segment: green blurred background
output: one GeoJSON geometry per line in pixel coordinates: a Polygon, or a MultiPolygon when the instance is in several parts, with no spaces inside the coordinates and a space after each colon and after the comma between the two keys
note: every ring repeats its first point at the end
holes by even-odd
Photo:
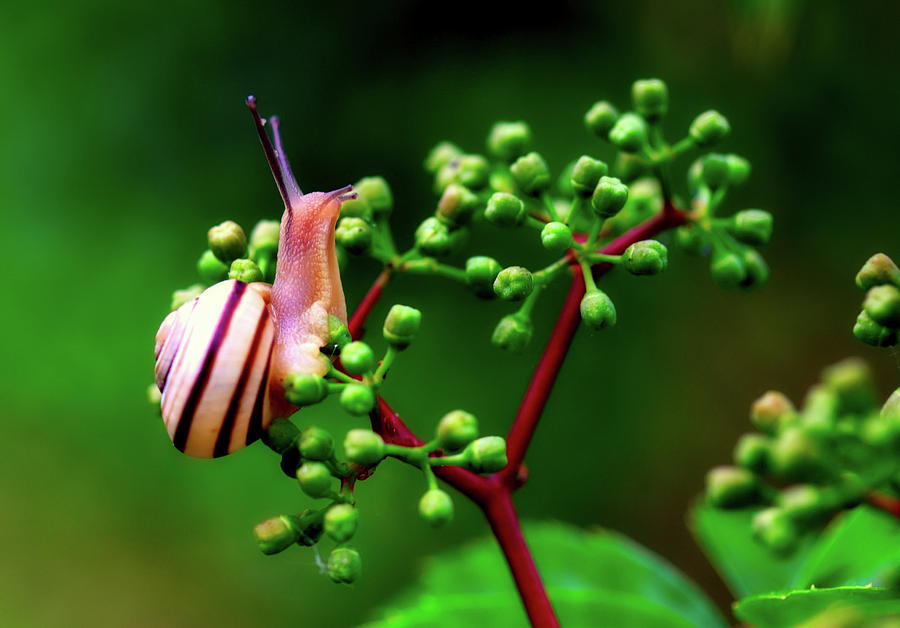
{"type": "MultiPolygon", "coordinates": [[[[242,100],[255,92],[264,114],[280,113],[288,152],[304,190],[330,190],[374,172],[386,176],[395,190],[395,225],[403,243],[436,203],[420,163],[431,144],[446,138],[476,152],[496,119],[526,119],[552,169],[585,152],[608,158],[607,148],[584,132],[580,116],[594,100],[606,97],[626,107],[631,80],[655,75],[670,83],[669,138],[679,139],[696,113],[713,106],[729,117],[734,131],[722,149],[747,155],[755,167],[750,182],[729,201],[729,208],[763,207],[776,215],[775,239],[764,252],[773,270],[769,284],[750,295],[715,290],[703,263],[673,252],[666,276],[647,279],[613,276],[604,282],[619,311],[619,325],[598,335],[580,331],[528,458],[532,479],[516,499],[522,516],[620,529],[676,563],[725,606],[729,596],[687,532],[683,517],[709,466],[727,461],[753,398],[774,386],[798,400],[823,366],[853,353],[871,359],[885,394],[898,381],[894,358],[856,344],[849,332],[862,297],[851,284],[854,273],[871,252],[900,253],[895,236],[898,159],[897,4],[786,1],[559,3],[532,10],[464,1],[438,4],[391,0],[355,7],[347,3],[222,3],[203,0],[130,4],[102,0],[6,3],[0,9],[0,205],[6,227],[0,233],[9,291],[0,312],[5,364],[0,385],[4,439],[0,455],[0,623],[6,626],[351,625],[367,619],[378,602],[414,581],[425,557],[487,532],[477,509],[457,499],[457,522],[440,533],[425,528],[414,514],[422,479],[400,464],[386,464],[359,491],[364,578],[352,588],[336,586],[318,573],[311,550],[297,549],[269,559],[260,555],[251,538],[252,525],[270,515],[298,509],[305,500],[262,445],[213,463],[187,459],[172,448],[144,395],[152,376],[152,338],[166,311],[171,290],[195,282],[194,265],[209,226],[230,217],[246,225],[280,214],[280,202],[242,100]]],[[[385,394],[414,428],[426,433],[443,412],[461,406],[479,415],[487,434],[505,430],[563,295],[561,285],[539,304],[537,341],[521,358],[492,349],[486,339],[505,306],[473,300],[458,286],[405,277],[393,285],[375,320],[395,301],[413,304],[426,312],[422,338],[400,359],[385,394]]],[[[350,307],[357,303],[376,269],[359,262],[344,277],[350,307]]],[[[356,424],[331,405],[300,415],[342,431],[356,424]]],[[[489,230],[479,246],[499,249],[505,263],[529,261],[517,242],[498,244],[489,230]]]]}

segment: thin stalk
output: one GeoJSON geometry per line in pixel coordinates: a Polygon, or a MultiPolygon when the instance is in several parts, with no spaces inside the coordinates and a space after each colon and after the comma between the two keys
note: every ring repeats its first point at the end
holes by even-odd
{"type": "MultiPolygon", "coordinates": [[[[489,477],[483,477],[457,466],[434,466],[435,475],[467,497],[481,508],[505,556],[532,626],[555,627],[559,624],[522,532],[511,495],[522,483],[519,479],[524,471],[523,460],[580,320],[579,305],[585,291],[584,275],[571,251],[566,257],[570,260],[573,276],[572,284],[546,347],[529,384],[507,437],[508,464],[503,470],[489,477]]],[[[615,239],[598,252],[604,255],[619,255],[630,245],[685,222],[687,214],[667,202],[664,211],[615,239]]],[[[426,444],[414,434],[384,399],[379,396],[377,406],[370,414],[372,429],[383,437],[386,443],[408,447],[419,447],[426,444]]],[[[353,338],[359,338],[366,319],[391,276],[390,268],[381,273],[351,319],[350,327],[353,338]]],[[[598,277],[612,268],[612,264],[604,261],[591,269],[593,277],[598,277]]]]}

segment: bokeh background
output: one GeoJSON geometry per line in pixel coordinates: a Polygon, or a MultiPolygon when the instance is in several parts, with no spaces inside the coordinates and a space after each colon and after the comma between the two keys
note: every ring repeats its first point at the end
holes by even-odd
{"type": "MultiPolygon", "coordinates": [[[[174,289],[195,282],[194,265],[209,226],[230,217],[246,225],[280,214],[280,204],[242,98],[257,93],[263,112],[282,115],[288,152],[304,189],[332,189],[375,172],[389,178],[396,196],[395,230],[403,243],[436,203],[420,163],[429,147],[444,138],[478,151],[493,120],[529,120],[539,149],[556,171],[581,153],[609,156],[608,149],[586,133],[580,117],[593,101],[606,97],[626,107],[631,80],[652,76],[668,81],[672,102],[667,135],[679,139],[696,113],[714,106],[729,117],[734,131],[722,148],[748,156],[755,168],[751,179],[729,202],[729,208],[765,207],[776,215],[776,236],[764,252],[773,270],[770,284],[748,295],[715,289],[703,263],[673,251],[666,275],[647,279],[613,276],[603,282],[619,308],[619,325],[598,335],[580,331],[528,458],[532,478],[516,500],[523,517],[616,528],[650,547],[696,578],[724,609],[729,597],[686,530],[684,515],[709,466],[727,461],[754,397],[775,386],[799,400],[823,366],[851,354],[870,358],[884,393],[897,384],[899,367],[889,353],[865,348],[849,334],[861,297],[851,280],[871,252],[900,253],[896,235],[898,106],[897,4],[785,1],[554,3],[539,8],[460,1],[440,4],[393,0],[367,4],[290,2],[222,3],[208,0],[144,3],[51,1],[0,6],[0,203],[6,290],[0,311],[4,363],[0,380],[0,623],[7,626],[353,625],[368,618],[378,603],[414,581],[425,557],[487,533],[477,509],[457,499],[457,520],[448,530],[433,532],[414,513],[423,480],[400,464],[386,464],[359,489],[364,577],[354,587],[338,587],[318,573],[312,552],[298,548],[275,557],[261,556],[250,537],[253,523],[303,506],[304,498],[262,445],[213,463],[187,459],[172,448],[144,392],[151,380],[153,336],[174,289]]],[[[375,316],[376,323],[391,302],[410,303],[426,312],[422,338],[399,360],[386,394],[411,425],[425,434],[443,412],[461,406],[479,415],[486,433],[503,433],[562,298],[561,285],[539,304],[537,341],[523,356],[511,357],[489,347],[489,331],[507,308],[471,298],[458,286],[406,277],[394,284],[375,316]]],[[[491,230],[476,243],[509,263],[531,259],[522,242],[491,230]]],[[[350,307],[357,303],[376,269],[359,262],[344,277],[350,307]]],[[[356,423],[329,405],[301,416],[343,432],[356,423]]]]}

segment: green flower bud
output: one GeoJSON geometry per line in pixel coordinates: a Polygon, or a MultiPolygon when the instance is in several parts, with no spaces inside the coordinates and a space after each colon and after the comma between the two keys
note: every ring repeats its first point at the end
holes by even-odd
{"type": "Polygon", "coordinates": [[[796,409],[789,399],[782,393],[777,391],[768,391],[754,402],[751,407],[750,418],[753,425],[767,434],[774,434],[793,420],[796,415],[796,409]]]}
{"type": "Polygon", "coordinates": [[[271,555],[282,551],[293,544],[298,540],[299,523],[294,516],[282,515],[265,520],[254,527],[254,532],[259,548],[264,554],[271,555]]]}
{"type": "Polygon", "coordinates": [[[352,338],[346,324],[336,316],[329,314],[328,319],[328,323],[329,343],[342,347],[351,342],[352,338]]]}
{"type": "Polygon", "coordinates": [[[345,216],[340,219],[335,230],[335,239],[338,244],[352,254],[361,254],[365,252],[370,248],[373,238],[373,230],[371,226],[364,218],[345,216]]]}
{"type": "Polygon", "coordinates": [[[317,375],[310,373],[291,373],[284,379],[285,398],[292,404],[299,406],[311,405],[321,401],[328,395],[328,387],[325,379],[317,375]]]}
{"type": "Polygon", "coordinates": [[[227,278],[229,270],[229,265],[219,260],[211,250],[207,249],[201,256],[197,263],[197,269],[200,276],[205,282],[210,284],[222,281],[227,278]]]}
{"type": "Polygon", "coordinates": [[[148,403],[152,405],[159,406],[161,402],[161,392],[155,383],[149,384],[146,390],[148,403]]]}
{"type": "Polygon", "coordinates": [[[264,431],[261,438],[264,444],[277,453],[283,454],[295,445],[300,434],[300,430],[289,420],[285,418],[276,418],[271,423],[266,431],[264,431]]]}
{"type": "Polygon", "coordinates": [[[432,148],[425,160],[425,170],[433,174],[436,173],[443,167],[455,159],[459,158],[463,154],[461,149],[451,142],[443,141],[432,148]]]}
{"type": "Polygon", "coordinates": [[[848,358],[825,369],[822,375],[822,381],[826,388],[837,396],[838,404],[837,415],[842,416],[848,414],[862,414],[871,412],[875,407],[877,395],[873,380],[871,371],[866,363],[858,358],[848,358]]]}
{"type": "Polygon", "coordinates": [[[439,422],[436,434],[441,447],[446,451],[453,452],[462,449],[471,442],[478,437],[478,423],[475,416],[462,410],[454,410],[444,415],[439,422]]]}
{"type": "Polygon", "coordinates": [[[729,466],[719,466],[710,470],[706,476],[706,495],[709,502],[713,505],[720,508],[738,508],[757,502],[759,494],[758,486],[755,478],[751,472],[744,468],[729,466]]]}
{"type": "Polygon", "coordinates": [[[499,471],[507,465],[506,444],[505,440],[498,436],[486,436],[473,441],[463,450],[470,469],[477,473],[491,473],[499,471]]]}
{"type": "Polygon", "coordinates": [[[442,527],[451,521],[453,517],[453,503],[451,497],[445,492],[439,489],[430,489],[420,499],[418,508],[421,518],[435,528],[442,527]]]}
{"type": "Polygon", "coordinates": [[[229,264],[235,259],[243,257],[247,250],[247,238],[242,228],[236,223],[229,220],[209,229],[208,236],[209,248],[222,262],[229,264]]]}
{"type": "Polygon", "coordinates": [[[527,194],[538,195],[549,187],[551,180],[548,166],[542,157],[537,152],[531,152],[518,158],[510,167],[510,171],[520,189],[527,194]]]}
{"type": "Polygon", "coordinates": [[[332,505],[326,512],[324,518],[324,529],[325,533],[337,542],[342,543],[347,541],[355,534],[358,523],[358,512],[352,505],[345,503],[332,505]]]}
{"type": "Polygon", "coordinates": [[[258,257],[274,255],[277,251],[280,235],[280,221],[274,220],[260,220],[254,227],[250,235],[249,245],[254,261],[258,261],[258,257]]]}
{"type": "Polygon", "coordinates": [[[187,288],[174,291],[172,295],[171,306],[172,311],[176,310],[184,304],[199,296],[205,289],[202,284],[195,284],[187,288]]]}
{"type": "Polygon", "coordinates": [[[730,154],[726,156],[728,168],[728,184],[732,186],[738,186],[743,184],[749,177],[751,170],[751,164],[744,158],[735,154],[730,154]]]}
{"type": "Polygon", "coordinates": [[[718,142],[729,133],[730,127],[727,119],[718,112],[714,110],[709,110],[696,117],[690,126],[689,133],[691,137],[699,147],[704,147],[709,146],[718,142]]]}
{"type": "Polygon", "coordinates": [[[863,308],[875,322],[886,327],[893,328],[900,328],[900,291],[895,285],[885,284],[869,288],[863,304],[863,308]]]}
{"type": "Polygon", "coordinates": [[[744,265],[746,275],[740,286],[745,289],[751,289],[766,282],[769,275],[769,269],[767,264],[760,254],[753,249],[745,249],[743,253],[741,260],[744,265]]]}
{"type": "MultiPolygon", "coordinates": [[[[274,283],[274,279],[276,272],[277,262],[275,253],[267,255],[257,255],[254,259],[258,265],[263,275],[263,281],[269,283],[274,283]]],[[[339,261],[339,269],[342,269],[340,265],[340,258],[339,261]]]]}
{"type": "Polygon", "coordinates": [[[821,435],[827,437],[834,433],[835,421],[838,417],[839,400],[836,392],[821,384],[818,384],[810,388],[804,400],[802,409],[803,425],[808,435],[814,439],[821,435]]]}
{"type": "Polygon", "coordinates": [[[890,395],[890,396],[881,409],[878,415],[869,419],[869,438],[877,440],[879,445],[885,445],[896,447],[900,444],[900,387],[890,395]]]}
{"type": "Polygon", "coordinates": [[[314,498],[319,498],[327,496],[330,492],[333,478],[327,466],[320,462],[316,462],[306,461],[297,469],[296,474],[297,479],[303,492],[314,498]]]}
{"type": "Polygon", "coordinates": [[[818,444],[809,433],[799,426],[787,426],[778,436],[774,442],[771,451],[771,458],[773,470],[781,476],[791,479],[804,480],[820,479],[823,471],[820,448],[818,444]]]}
{"type": "Polygon", "coordinates": [[[711,259],[710,270],[713,280],[717,285],[723,288],[733,288],[738,286],[747,279],[747,272],[743,263],[738,255],[727,250],[722,249],[718,249],[713,251],[711,259]]]}
{"type": "Polygon", "coordinates": [[[447,254],[451,251],[452,243],[450,232],[450,228],[444,222],[433,216],[423,221],[417,229],[415,233],[415,241],[420,250],[427,255],[438,256],[442,256],[447,254]]]}
{"type": "Polygon", "coordinates": [[[641,117],[633,113],[625,113],[620,116],[609,133],[609,141],[621,150],[627,153],[636,153],[641,151],[647,144],[647,133],[646,124],[641,117]]]}
{"type": "Polygon", "coordinates": [[[900,433],[896,420],[886,420],[879,416],[871,416],[864,420],[860,434],[863,442],[867,445],[874,448],[893,448],[897,446],[900,433]]]}
{"type": "Polygon", "coordinates": [[[526,152],[531,142],[531,132],[526,122],[498,122],[492,127],[487,142],[488,153],[505,162],[512,162],[526,152]]]}
{"type": "Polygon", "coordinates": [[[363,219],[372,217],[373,211],[367,200],[362,196],[358,194],[356,198],[346,200],[341,203],[340,214],[341,217],[356,218],[361,218],[363,219]]]}
{"type": "Polygon", "coordinates": [[[601,290],[597,289],[593,289],[587,291],[581,301],[580,306],[580,310],[582,321],[590,328],[596,331],[615,325],[617,318],[615,306],[607,294],[601,290]]]}
{"type": "Polygon", "coordinates": [[[623,152],[619,152],[615,160],[613,169],[617,176],[627,183],[644,175],[648,170],[646,162],[639,156],[623,152]]]}
{"type": "Polygon", "coordinates": [[[319,427],[313,426],[308,426],[300,430],[299,438],[297,442],[297,446],[302,458],[317,461],[323,461],[328,460],[332,457],[334,449],[333,438],[329,432],[319,427]]]}
{"type": "Polygon", "coordinates": [[[544,248],[552,252],[560,253],[573,246],[573,239],[571,229],[565,224],[561,222],[549,222],[543,228],[541,232],[541,241],[544,248]]]}
{"type": "Polygon", "coordinates": [[[479,155],[465,155],[457,159],[458,165],[458,169],[454,181],[474,190],[478,190],[486,186],[489,180],[490,172],[490,166],[487,160],[483,157],[479,155]]]}
{"type": "Polygon", "coordinates": [[[607,176],[609,168],[606,163],[585,155],[579,158],[573,166],[570,181],[574,190],[579,196],[586,197],[590,197],[602,177],[607,176]]]}
{"type": "Polygon", "coordinates": [[[756,209],[748,209],[736,213],[733,217],[733,222],[728,230],[739,241],[752,245],[761,245],[769,242],[772,232],[772,215],[768,212],[756,209]]]}
{"type": "Polygon", "coordinates": [[[524,204],[522,200],[511,194],[500,192],[496,192],[488,200],[484,215],[487,220],[499,226],[506,227],[520,226],[526,217],[524,204]]]}
{"type": "Polygon", "coordinates": [[[385,444],[381,436],[376,433],[366,429],[353,429],[348,432],[344,441],[344,448],[346,457],[352,462],[361,466],[370,466],[380,461],[385,455],[385,444]]]}
{"type": "Polygon", "coordinates": [[[593,193],[591,201],[594,210],[601,218],[608,218],[618,213],[626,203],[628,198],[628,187],[618,179],[613,177],[603,176],[599,181],[593,193]]]}
{"type": "Polygon", "coordinates": [[[484,256],[474,256],[467,259],[465,270],[465,276],[467,285],[479,296],[483,298],[494,298],[493,284],[498,274],[501,272],[502,268],[499,263],[495,259],[484,256]]]}
{"type": "Polygon", "coordinates": [[[393,208],[393,199],[391,190],[388,184],[384,178],[379,176],[370,176],[361,179],[353,186],[358,195],[364,198],[369,206],[376,215],[389,213],[393,208]]]}
{"type": "Polygon", "coordinates": [[[658,79],[636,80],[632,86],[632,100],[635,110],[648,121],[653,122],[660,120],[668,111],[668,92],[666,84],[658,79]]]}
{"type": "Polygon", "coordinates": [[[250,259],[237,259],[232,262],[227,278],[249,283],[258,282],[263,280],[263,275],[257,264],[250,259]]]}
{"type": "Polygon", "coordinates": [[[709,153],[702,159],[701,174],[700,172],[701,179],[709,188],[715,189],[728,183],[730,172],[727,156],[715,153],[709,153]]]}
{"type": "Polygon", "coordinates": [[[317,511],[306,509],[296,519],[298,526],[298,530],[299,537],[297,541],[298,544],[311,547],[319,541],[323,532],[321,516],[317,511]]]}
{"type": "Polygon", "coordinates": [[[699,255],[703,253],[707,246],[707,233],[699,227],[693,226],[680,226],[675,231],[675,237],[676,243],[684,252],[694,255],[699,255]]]}
{"type": "Polygon", "coordinates": [[[890,257],[882,253],[878,253],[869,258],[858,273],[855,280],[857,286],[863,290],[867,290],[875,286],[886,284],[900,286],[900,270],[890,257]]]}
{"type": "Polygon", "coordinates": [[[603,139],[607,139],[610,132],[619,116],[618,112],[612,104],[606,101],[599,101],[594,104],[585,115],[585,123],[587,128],[603,139]]]}
{"type": "Polygon", "coordinates": [[[856,323],[853,328],[853,335],[859,340],[869,345],[877,347],[887,347],[896,345],[898,341],[898,337],[897,330],[888,328],[881,325],[872,319],[865,309],[858,315],[856,323]]]}
{"type": "Polygon", "coordinates": [[[827,499],[820,489],[815,486],[807,484],[802,484],[789,487],[782,491],[778,499],[778,504],[785,515],[795,522],[808,523],[817,519],[832,506],[831,500],[827,499]]]}
{"type": "Polygon", "coordinates": [[[512,194],[516,192],[516,184],[514,179],[507,168],[497,168],[492,171],[489,180],[489,186],[492,191],[509,193],[512,194]]]}
{"type": "Polygon", "coordinates": [[[359,553],[354,549],[343,547],[339,547],[331,551],[327,562],[326,569],[328,575],[333,582],[338,583],[350,584],[356,581],[359,577],[361,573],[361,561],[359,553]]]}
{"type": "Polygon", "coordinates": [[[636,275],[651,275],[661,273],[667,266],[667,248],[661,243],[655,240],[644,240],[630,245],[625,251],[623,257],[623,266],[629,272],[636,275]]]}
{"type": "Polygon", "coordinates": [[[503,300],[512,301],[519,301],[525,298],[533,291],[534,285],[533,275],[526,268],[518,266],[503,268],[497,276],[493,284],[494,293],[503,300]]]}
{"type": "Polygon", "coordinates": [[[498,323],[493,332],[491,339],[492,344],[497,347],[515,353],[521,352],[530,342],[533,332],[533,326],[529,317],[518,313],[505,316],[498,323]]]}
{"type": "Polygon", "coordinates": [[[756,473],[763,474],[768,470],[769,464],[769,452],[771,444],[769,439],[765,436],[755,433],[749,433],[742,436],[739,440],[735,448],[733,457],[736,464],[756,473]]]}
{"type": "Polygon", "coordinates": [[[898,388],[890,395],[888,399],[882,407],[880,413],[880,417],[883,418],[892,420],[896,419],[900,420],[900,388],[898,388]]]}
{"type": "Polygon", "coordinates": [[[369,386],[361,383],[353,383],[351,384],[346,384],[340,394],[340,402],[343,409],[351,414],[359,416],[367,415],[373,409],[376,400],[375,395],[369,386]]]}
{"type": "Polygon", "coordinates": [[[437,217],[451,226],[461,224],[467,221],[475,209],[478,205],[478,197],[464,186],[456,183],[452,183],[446,187],[439,201],[436,213],[437,217]]]}
{"type": "Polygon", "coordinates": [[[776,552],[785,553],[793,549],[800,538],[795,525],[781,508],[772,507],[760,511],[753,518],[752,527],[754,536],[761,542],[776,552]]]}
{"type": "Polygon", "coordinates": [[[408,346],[420,328],[422,315],[420,311],[411,307],[397,304],[392,306],[385,320],[383,328],[383,334],[388,343],[402,350],[408,346]]]}
{"type": "Polygon", "coordinates": [[[376,364],[375,356],[371,348],[365,342],[356,341],[349,344],[344,347],[341,352],[341,363],[348,373],[356,375],[362,375],[374,371],[376,364]]]}

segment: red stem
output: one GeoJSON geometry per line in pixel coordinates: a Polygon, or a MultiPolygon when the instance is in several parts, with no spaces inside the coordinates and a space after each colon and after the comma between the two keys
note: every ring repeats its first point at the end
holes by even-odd
{"type": "Polygon", "coordinates": [[[349,320],[348,327],[351,337],[355,339],[360,338],[363,334],[365,323],[372,310],[379,300],[384,287],[391,279],[393,272],[391,267],[386,267],[376,278],[370,288],[349,320]]]}
{"type": "MultiPolygon", "coordinates": [[[[580,302],[585,292],[585,283],[580,267],[570,252],[573,277],[572,284],[542,356],[537,365],[507,437],[507,467],[487,478],[458,467],[450,466],[435,467],[436,475],[481,507],[508,563],[531,624],[540,627],[553,627],[559,625],[536,566],[523,536],[511,495],[521,484],[524,457],[580,321],[580,302]]],[[[687,214],[667,202],[662,212],[620,236],[601,249],[602,254],[619,255],[630,245],[685,222],[687,214]]],[[[371,413],[372,428],[389,443],[408,446],[419,446],[424,442],[413,433],[385,400],[379,397],[378,408],[371,413]]],[[[391,268],[386,268],[376,279],[350,320],[349,327],[352,337],[360,338],[366,320],[392,275],[391,268]]],[[[598,277],[610,270],[612,264],[602,263],[593,267],[593,276],[598,277]]]]}
{"type": "Polygon", "coordinates": [[[481,507],[507,561],[527,614],[533,626],[544,628],[557,627],[559,624],[530,551],[522,533],[521,526],[514,507],[511,494],[508,490],[498,490],[493,497],[481,507]]]}
{"type": "Polygon", "coordinates": [[[867,496],[865,501],[872,506],[881,510],[899,519],[900,519],[900,499],[878,491],[873,491],[867,496]]]}

